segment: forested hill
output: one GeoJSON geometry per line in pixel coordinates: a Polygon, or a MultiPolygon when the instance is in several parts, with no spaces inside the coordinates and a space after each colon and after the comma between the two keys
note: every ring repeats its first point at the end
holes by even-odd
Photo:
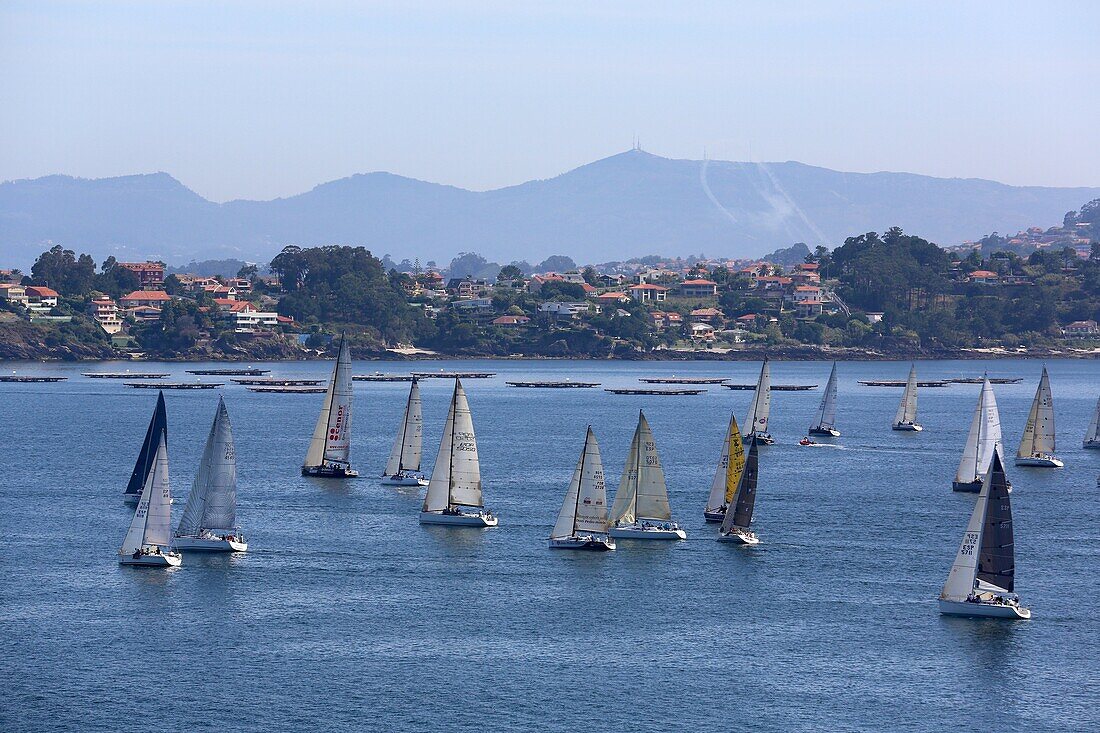
{"type": "Polygon", "coordinates": [[[379,254],[445,262],[461,251],[475,251],[494,261],[537,260],[558,252],[586,262],[617,260],[648,252],[721,256],[758,256],[793,243],[837,245],[854,231],[882,231],[895,224],[944,245],[979,238],[992,231],[1011,232],[1035,225],[1060,224],[1064,213],[1100,196],[1100,188],[1013,187],[981,179],[943,179],[904,173],[853,174],[795,163],[746,163],[668,159],[634,150],[591,163],[556,177],[480,193],[379,172],[328,182],[300,195],[269,201],[209,202],[166,173],[91,180],[55,176],[0,184],[0,265],[28,266],[48,241],[101,258],[114,254],[119,260],[154,258],[175,264],[197,259],[231,258],[267,262],[288,242],[306,246],[335,243],[362,245],[379,254]]]}

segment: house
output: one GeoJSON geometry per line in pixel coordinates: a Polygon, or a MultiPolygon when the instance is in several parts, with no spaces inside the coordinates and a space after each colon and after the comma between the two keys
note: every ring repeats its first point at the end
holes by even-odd
{"type": "Polygon", "coordinates": [[[622,284],[628,278],[621,274],[601,274],[596,278],[602,287],[616,287],[622,284]]]}
{"type": "Polygon", "coordinates": [[[451,278],[447,283],[446,290],[457,298],[462,299],[476,298],[489,291],[491,286],[484,279],[475,279],[467,277],[465,278],[451,278]]]}
{"type": "Polygon", "coordinates": [[[673,312],[653,311],[648,313],[649,319],[657,330],[662,330],[681,327],[684,318],[679,313],[673,312]]]}
{"type": "Polygon", "coordinates": [[[552,315],[556,317],[566,317],[573,318],[582,313],[588,312],[590,308],[589,304],[585,302],[546,302],[539,305],[538,312],[544,314],[552,315]]]}
{"type": "Polygon", "coordinates": [[[571,270],[559,275],[566,282],[581,284],[585,282],[584,278],[582,273],[576,270],[571,270]]]}
{"type": "Polygon", "coordinates": [[[755,324],[757,320],[761,315],[750,313],[736,317],[736,322],[742,326],[750,326],[755,324]]]}
{"type": "Polygon", "coordinates": [[[241,312],[257,312],[258,310],[251,302],[245,301],[241,301],[229,298],[214,298],[213,302],[216,308],[220,311],[236,313],[241,312]]]}
{"type": "Polygon", "coordinates": [[[540,274],[533,275],[528,282],[528,290],[533,294],[538,294],[541,290],[543,285],[552,282],[565,282],[564,278],[555,273],[540,274]]]}
{"type": "Polygon", "coordinates": [[[692,310],[690,315],[692,322],[701,323],[715,323],[723,318],[723,313],[718,308],[703,308],[692,310]]]}
{"type": "Polygon", "coordinates": [[[690,337],[694,340],[700,340],[713,341],[715,337],[715,328],[709,324],[703,323],[692,323],[690,326],[690,337]]]}
{"type": "Polygon", "coordinates": [[[89,305],[89,313],[107,334],[112,335],[121,332],[123,326],[117,303],[107,295],[93,297],[89,305]]]}
{"type": "Polygon", "coordinates": [[[455,312],[470,315],[482,315],[494,313],[493,303],[491,298],[470,298],[463,300],[457,300],[451,303],[451,307],[455,312]]]}
{"type": "Polygon", "coordinates": [[[683,281],[679,286],[680,294],[684,297],[692,297],[697,298],[716,297],[717,293],[717,283],[707,279],[693,279],[683,281]]]}
{"type": "Polygon", "coordinates": [[[995,272],[983,270],[975,270],[967,277],[967,281],[973,284],[986,285],[997,285],[999,282],[999,275],[995,272]]]}
{"type": "Polygon", "coordinates": [[[10,302],[25,306],[27,302],[26,290],[23,286],[16,284],[5,284],[0,286],[0,297],[10,302]]]}
{"type": "Polygon", "coordinates": [[[527,326],[531,320],[528,316],[516,315],[505,315],[497,318],[492,321],[492,325],[503,327],[520,327],[527,326]]]}
{"type": "Polygon", "coordinates": [[[157,290],[148,291],[146,290],[139,290],[128,294],[119,299],[119,303],[123,308],[148,307],[160,308],[166,303],[170,301],[171,297],[166,292],[157,290]]]}
{"type": "Polygon", "coordinates": [[[594,299],[601,307],[608,306],[614,306],[620,303],[629,301],[630,297],[625,292],[617,291],[612,291],[597,295],[594,299]]]}
{"type": "Polygon", "coordinates": [[[279,325],[279,315],[274,312],[261,312],[253,310],[237,310],[225,314],[224,319],[229,321],[233,324],[235,332],[244,334],[260,332],[270,330],[279,325]]]}
{"type": "Polygon", "coordinates": [[[1100,325],[1094,320],[1086,320],[1082,321],[1076,321],[1067,325],[1062,331],[1064,336],[1071,338],[1096,338],[1100,337],[1100,325]]]}
{"type": "Polygon", "coordinates": [[[666,300],[669,288],[658,285],[644,283],[631,286],[628,291],[633,299],[641,303],[652,302],[662,302],[666,300]]]}
{"type": "Polygon", "coordinates": [[[788,300],[796,304],[806,301],[821,301],[821,288],[816,286],[808,285],[797,285],[792,288],[787,297],[788,300]]]}
{"type": "Polygon", "coordinates": [[[822,314],[824,305],[823,301],[816,299],[804,299],[795,302],[795,307],[796,317],[801,318],[814,318],[822,314]]]}
{"type": "Polygon", "coordinates": [[[252,284],[250,280],[246,278],[232,278],[227,281],[226,285],[235,289],[239,293],[247,293],[252,291],[252,284]]]}
{"type": "Polygon", "coordinates": [[[145,261],[147,262],[120,262],[116,265],[134,273],[137,277],[140,287],[145,290],[156,290],[164,287],[165,269],[163,263],[145,261]]]}
{"type": "Polygon", "coordinates": [[[792,282],[796,284],[811,285],[818,284],[822,281],[818,269],[819,267],[817,263],[802,263],[794,268],[790,275],[792,282]]]}
{"type": "Polygon", "coordinates": [[[142,322],[159,321],[161,314],[161,309],[156,307],[142,305],[127,310],[128,314],[137,322],[142,322]]]}
{"type": "Polygon", "coordinates": [[[873,324],[878,323],[882,321],[885,313],[879,312],[867,312],[863,315],[865,315],[869,323],[873,324]]]}
{"type": "Polygon", "coordinates": [[[216,299],[229,299],[234,300],[237,298],[238,292],[235,287],[215,281],[214,283],[210,283],[203,285],[202,290],[207,296],[216,299]]]}
{"type": "Polygon", "coordinates": [[[760,276],[755,279],[755,288],[759,291],[768,291],[783,290],[792,284],[792,278],[784,276],[760,276]]]}
{"type": "Polygon", "coordinates": [[[33,313],[41,315],[47,313],[52,309],[57,306],[59,294],[51,288],[40,286],[27,286],[25,289],[25,300],[24,304],[27,309],[33,313]]]}

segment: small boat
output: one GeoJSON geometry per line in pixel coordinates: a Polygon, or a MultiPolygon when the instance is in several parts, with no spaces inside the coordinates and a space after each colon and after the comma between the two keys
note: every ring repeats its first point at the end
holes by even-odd
{"type": "Polygon", "coordinates": [[[911,369],[906,383],[904,392],[896,414],[892,429],[898,431],[919,432],[923,430],[922,426],[916,422],[917,410],[917,394],[918,384],[916,374],[915,365],[911,365],[911,369]]]}
{"type": "Polygon", "coordinates": [[[755,438],[759,444],[774,445],[775,441],[767,431],[770,413],[770,369],[769,360],[765,356],[745,423],[749,430],[743,436],[743,442],[748,443],[750,439],[755,438]]]}
{"type": "Polygon", "coordinates": [[[952,484],[952,490],[975,493],[979,492],[994,455],[1002,455],[1002,437],[996,400],[990,383],[985,380],[981,390],[955,479],[952,484]]]}
{"type": "Polygon", "coordinates": [[[807,436],[799,440],[799,445],[804,446],[814,446],[819,444],[811,439],[807,436]]]}
{"type": "Polygon", "coordinates": [[[640,411],[639,420],[632,441],[612,510],[612,525],[609,536],[618,539],[671,540],[686,540],[686,533],[672,519],[665,478],[657,450],[655,440],[644,414],[640,411]]]}
{"type": "Polygon", "coordinates": [[[704,517],[707,522],[719,523],[723,521],[729,503],[733,498],[744,464],[744,449],[741,434],[735,416],[731,414],[730,421],[704,512],[704,517]]]}
{"type": "Polygon", "coordinates": [[[1047,371],[1044,366],[1041,377],[1028,417],[1015,460],[1017,466],[1060,468],[1065,465],[1054,453],[1056,449],[1054,415],[1051,389],[1047,371]]]}
{"type": "Polygon", "coordinates": [[[171,549],[171,499],[166,441],[166,433],[160,432],[152,463],[144,480],[132,521],[118,555],[118,562],[122,565],[145,567],[178,567],[182,561],[180,553],[171,549]]]}
{"type": "Polygon", "coordinates": [[[727,509],[717,540],[721,542],[749,545],[758,545],[760,541],[756,534],[750,530],[755,501],[758,478],[758,443],[754,438],[750,444],[743,471],[738,482],[734,498],[727,509]]]}
{"type": "Polygon", "coordinates": [[[342,337],[336,362],[301,472],[303,476],[326,478],[354,478],[359,473],[350,467],[350,435],[352,412],[352,388],[350,351],[346,338],[342,337]]]}
{"type": "Polygon", "coordinates": [[[1087,449],[1100,449],[1100,398],[1098,398],[1095,410],[1081,447],[1087,449]]]}
{"type": "Polygon", "coordinates": [[[219,398],[217,409],[204,449],[196,476],[173,541],[174,550],[225,552],[243,552],[247,550],[247,541],[236,524],[236,472],[235,449],[229,417],[223,400],[219,398]]]}
{"type": "Polygon", "coordinates": [[[837,384],[837,368],[834,361],[829,379],[824,392],[815,423],[808,430],[809,435],[822,435],[834,437],[838,437],[842,434],[835,428],[836,404],[838,391],[837,384]]]}
{"type": "Polygon", "coordinates": [[[418,381],[414,378],[412,382],[401,426],[397,433],[386,468],[381,479],[382,485],[407,486],[427,486],[428,482],[421,473],[422,450],[422,406],[418,381]]]}
{"type": "Polygon", "coordinates": [[[134,504],[138,502],[143,487],[155,460],[157,450],[162,438],[166,444],[167,438],[166,407],[162,391],[158,396],[154,411],[132,473],[123,495],[124,501],[134,504]]]}
{"type": "Polygon", "coordinates": [[[587,430],[584,446],[570,483],[555,525],[549,538],[549,548],[554,549],[568,549],[592,551],[609,551],[615,549],[615,543],[610,537],[607,507],[605,478],[598,444],[590,425],[587,430]]]}
{"type": "Polygon", "coordinates": [[[455,386],[434,467],[419,518],[421,524],[479,527],[496,527],[499,519],[484,508],[478,451],[470,407],[460,380],[456,379],[455,386]]]}
{"type": "Polygon", "coordinates": [[[1000,454],[994,453],[956,557],[938,600],[940,614],[953,616],[1027,619],[1031,617],[1030,610],[1021,606],[1014,590],[1014,549],[1012,515],[1008,482],[1000,454]]]}

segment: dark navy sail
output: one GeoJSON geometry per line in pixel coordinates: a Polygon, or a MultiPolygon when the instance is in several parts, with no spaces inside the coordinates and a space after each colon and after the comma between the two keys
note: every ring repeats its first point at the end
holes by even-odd
{"type": "Polygon", "coordinates": [[[999,587],[1010,592],[1014,590],[1014,548],[1012,518],[1008,483],[999,453],[995,451],[990,467],[990,487],[978,560],[977,580],[999,587]]]}
{"type": "Polygon", "coordinates": [[[162,435],[167,445],[167,430],[166,411],[163,393],[160,391],[154,412],[132,474],[124,494],[136,496],[140,494],[149,471],[155,461],[157,451],[162,435]]]}
{"type": "Polygon", "coordinates": [[[758,443],[756,437],[752,436],[749,449],[746,455],[744,466],[732,504],[728,509],[721,528],[721,532],[728,532],[734,527],[748,529],[750,525],[754,508],[758,474],[758,443]]]}

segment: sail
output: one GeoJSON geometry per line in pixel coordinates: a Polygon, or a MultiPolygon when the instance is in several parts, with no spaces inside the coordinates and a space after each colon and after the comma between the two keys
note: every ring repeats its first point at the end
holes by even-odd
{"type": "Polygon", "coordinates": [[[734,499],[727,509],[721,528],[721,532],[728,532],[735,527],[748,529],[751,522],[754,507],[758,476],[758,444],[754,437],[751,441],[745,464],[738,483],[734,499]]]}
{"type": "MultiPolygon", "coordinates": [[[[148,518],[150,498],[154,489],[152,488],[154,463],[147,475],[141,491],[139,491],[139,499],[127,533],[120,549],[120,554],[132,554],[141,547],[145,533],[145,529],[148,518]]],[[[153,457],[157,454],[154,450],[153,457]]]]}
{"type": "Polygon", "coordinates": [[[838,389],[837,386],[837,369],[835,361],[832,368],[818,412],[818,416],[817,421],[814,427],[827,428],[835,428],[836,405],[838,389]]]}
{"type": "Polygon", "coordinates": [[[1055,436],[1054,415],[1051,390],[1047,371],[1044,366],[1037,391],[1033,400],[1023,435],[1017,453],[1017,457],[1026,457],[1041,454],[1049,454],[1055,452],[1055,436]]]}
{"type": "Polygon", "coordinates": [[[566,537],[581,533],[607,533],[608,523],[606,501],[606,489],[601,456],[593,431],[589,426],[584,446],[552,534],[554,538],[566,537]]]}
{"type": "Polygon", "coordinates": [[[472,418],[467,398],[460,381],[457,379],[435,464],[423,507],[423,511],[439,512],[452,505],[473,506],[483,506],[479,459],[472,418]]]}
{"type": "Polygon", "coordinates": [[[223,400],[219,399],[217,411],[204,450],[198,471],[177,530],[177,536],[199,536],[204,529],[234,529],[236,521],[236,473],[235,450],[229,417],[223,400]]]}
{"type": "Polygon", "coordinates": [[[760,433],[767,433],[770,410],[770,370],[769,361],[765,357],[758,382],[750,406],[746,424],[749,434],[760,433]]]}
{"type": "Polygon", "coordinates": [[[904,393],[895,416],[894,425],[915,423],[917,412],[917,379],[914,364],[910,370],[904,393]]]}
{"type": "Polygon", "coordinates": [[[723,507],[727,506],[732,499],[744,465],[744,451],[740,431],[735,416],[731,414],[730,421],[719,461],[716,469],[706,507],[706,511],[710,512],[717,511],[723,507]]]}
{"type": "Polygon", "coordinates": [[[1012,516],[1008,482],[1000,455],[994,455],[987,478],[988,495],[978,558],[977,579],[982,582],[1010,592],[1014,590],[1014,549],[1012,516]]]}
{"type": "Polygon", "coordinates": [[[664,473],[660,461],[654,437],[646,418],[640,412],[638,431],[640,435],[639,448],[637,488],[635,504],[635,513],[638,519],[671,520],[671,512],[664,473]]]}
{"type": "Polygon", "coordinates": [[[994,454],[1001,452],[1001,433],[998,409],[991,385],[987,378],[983,384],[972,420],[966,443],[956,476],[956,481],[960,483],[969,483],[983,477],[987,471],[994,454]]]}
{"type": "Polygon", "coordinates": [[[384,475],[393,476],[402,471],[419,471],[422,458],[422,408],[418,381],[413,379],[401,426],[396,436],[384,475]]]}
{"type": "Polygon", "coordinates": [[[326,462],[349,464],[350,440],[352,383],[350,351],[346,338],[342,338],[338,356],[305,460],[304,466],[309,467],[319,466],[326,462]]]}
{"type": "Polygon", "coordinates": [[[637,428],[632,439],[611,512],[612,522],[630,524],[636,521],[635,504],[639,472],[640,438],[640,432],[637,428]]]}
{"type": "Polygon", "coordinates": [[[1094,412],[1089,426],[1086,432],[1085,439],[1085,443],[1096,442],[1100,442],[1100,398],[1098,398],[1096,408],[1094,412]]]}
{"type": "Polygon", "coordinates": [[[157,402],[136,462],[124,494],[136,496],[140,493],[150,472],[161,437],[167,438],[167,427],[166,412],[163,392],[159,392],[157,402]]]}

